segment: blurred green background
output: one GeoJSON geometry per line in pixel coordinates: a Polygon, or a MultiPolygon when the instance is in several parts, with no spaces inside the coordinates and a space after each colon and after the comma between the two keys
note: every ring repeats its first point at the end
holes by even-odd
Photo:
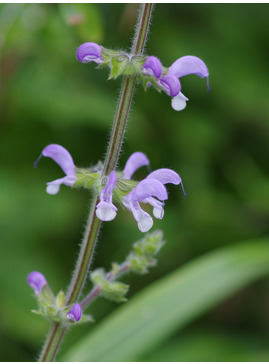
{"type": "MultiPolygon", "coordinates": [[[[0,185],[0,357],[1,361],[31,361],[36,359],[48,329],[48,323],[30,312],[36,305],[26,281],[27,274],[35,269],[44,273],[54,291],[67,288],[74,265],[86,218],[90,198],[87,191],[72,190],[64,186],[56,196],[47,195],[45,191],[46,183],[60,177],[62,173],[57,165],[49,159],[43,158],[35,170],[33,164],[46,144],[59,143],[69,150],[77,166],[86,167],[97,162],[104,157],[120,86],[120,80],[107,82],[107,70],[95,70],[94,64],[80,64],[75,57],[76,49],[82,42],[93,41],[110,48],[129,49],[137,12],[136,4],[0,4],[0,185]]],[[[188,196],[184,199],[178,187],[169,186],[169,199],[166,204],[165,217],[162,221],[155,221],[155,227],[163,229],[167,243],[160,254],[158,266],[145,276],[128,276],[124,281],[130,284],[129,298],[152,282],[199,256],[223,246],[250,239],[269,236],[269,142],[268,60],[269,48],[268,4],[158,4],[155,8],[146,52],[158,56],[166,67],[182,55],[194,55],[203,59],[209,68],[211,92],[206,93],[206,81],[194,75],[181,79],[183,92],[190,100],[185,111],[176,112],[171,108],[169,97],[150,88],[146,94],[140,84],[137,87],[119,165],[123,166],[130,154],[138,150],[148,154],[153,169],[164,167],[175,169],[181,176],[188,196]]],[[[176,333],[159,346],[139,359],[154,361],[269,361],[269,280],[265,277],[229,298],[209,312],[176,333]]],[[[131,244],[142,236],[131,215],[120,210],[114,222],[104,224],[94,258],[93,269],[102,266],[109,270],[112,261],[121,262],[129,252],[131,244]]],[[[78,327],[68,334],[63,346],[63,351],[119,306],[99,298],[90,309],[97,323],[78,327]]]]}

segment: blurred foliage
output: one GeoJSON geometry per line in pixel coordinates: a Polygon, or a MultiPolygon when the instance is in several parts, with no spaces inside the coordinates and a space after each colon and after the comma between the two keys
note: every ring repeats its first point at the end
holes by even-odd
{"type": "MultiPolygon", "coordinates": [[[[5,361],[30,361],[36,358],[48,329],[48,323],[29,312],[36,306],[25,280],[31,270],[41,270],[55,291],[66,288],[73,268],[90,200],[87,191],[76,191],[63,187],[57,196],[48,196],[45,191],[45,183],[60,177],[59,167],[49,159],[42,159],[36,171],[32,164],[45,146],[50,143],[61,144],[69,150],[77,166],[86,167],[97,162],[104,157],[121,81],[106,82],[108,74],[104,70],[96,71],[93,64],[86,65],[78,63],[75,56],[76,48],[85,41],[97,42],[109,48],[129,49],[137,11],[136,4],[0,4],[0,206],[0,307],[2,314],[0,322],[0,360],[5,361]]],[[[183,92],[190,100],[185,111],[176,112],[171,108],[169,97],[149,89],[145,95],[141,85],[137,87],[120,162],[122,167],[129,155],[138,149],[148,155],[153,169],[167,167],[176,170],[182,177],[187,194],[185,200],[177,187],[170,185],[164,220],[155,222],[155,228],[163,229],[167,243],[160,254],[158,266],[151,270],[150,274],[142,277],[131,276],[126,278],[131,287],[128,297],[192,259],[217,248],[246,240],[269,236],[269,168],[268,159],[269,111],[268,94],[269,74],[267,70],[269,32],[268,21],[269,4],[157,4],[155,9],[146,53],[158,56],[166,67],[181,56],[189,54],[202,58],[209,67],[211,92],[207,93],[205,81],[194,75],[182,79],[183,92]]],[[[268,327],[269,313],[268,278],[252,284],[195,321],[186,329],[172,335],[169,340],[148,353],[147,360],[177,361],[179,352],[181,361],[234,361],[239,360],[268,361],[268,327]]],[[[120,211],[113,222],[104,224],[95,255],[93,269],[102,266],[108,269],[112,261],[121,261],[130,250],[130,244],[142,237],[131,215],[120,211]]],[[[96,323],[75,328],[66,338],[63,349],[68,347],[116,308],[117,304],[100,299],[90,309],[96,323]]],[[[137,175],[143,177],[146,170],[141,170],[137,175]]]]}
{"type": "MultiPolygon", "coordinates": [[[[155,351],[159,344],[177,330],[181,329],[198,316],[252,281],[269,273],[269,247],[268,240],[262,241],[245,242],[223,248],[200,257],[181,267],[149,286],[140,293],[127,305],[117,310],[101,322],[90,334],[83,337],[64,354],[63,361],[80,362],[106,362],[111,361],[115,362],[138,361],[144,358],[147,353],[155,351]]],[[[181,355],[179,350],[172,361],[181,361],[181,355]]]]}

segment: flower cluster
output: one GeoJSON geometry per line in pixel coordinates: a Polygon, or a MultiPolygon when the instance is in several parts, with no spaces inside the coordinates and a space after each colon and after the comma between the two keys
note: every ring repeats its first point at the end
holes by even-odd
{"type": "MultiPolygon", "coordinates": [[[[46,279],[42,273],[36,271],[32,271],[27,277],[27,281],[31,288],[34,290],[35,296],[39,304],[39,311],[32,311],[35,313],[47,317],[53,321],[65,323],[66,324],[71,323],[75,323],[81,320],[82,314],[81,306],[77,302],[70,306],[65,306],[65,298],[64,294],[61,290],[56,298],[47,283],[46,279]]],[[[86,320],[86,317],[83,319],[86,320]]]]}
{"type": "Polygon", "coordinates": [[[99,219],[103,221],[111,221],[116,217],[117,209],[112,200],[117,201],[130,211],[133,215],[138,224],[138,227],[141,232],[146,232],[151,229],[153,222],[152,217],[145,211],[141,208],[140,203],[150,204],[153,208],[153,215],[158,219],[162,219],[164,214],[164,201],[168,199],[168,195],[165,185],[169,183],[176,185],[181,185],[184,195],[185,193],[181,178],[177,173],[170,169],[162,168],[149,173],[147,177],[139,182],[132,179],[133,174],[142,166],[150,167],[150,162],[145,154],[141,152],[137,152],[131,155],[127,161],[123,171],[119,172],[113,171],[107,176],[102,176],[102,166],[100,163],[95,167],[87,170],[76,168],[70,153],[60,145],[52,144],[44,148],[40,156],[35,164],[39,161],[42,155],[53,159],[62,169],[67,176],[47,183],[47,193],[52,194],[56,194],[59,190],[61,184],[76,187],[84,187],[94,189],[99,192],[99,202],[96,207],[96,214],[99,219]]]}
{"type": "Polygon", "coordinates": [[[184,96],[181,91],[181,84],[179,80],[182,77],[191,74],[195,74],[201,78],[207,77],[207,86],[209,91],[209,74],[208,69],[204,62],[199,58],[194,56],[184,56],[176,60],[169,68],[165,68],[157,57],[153,56],[143,56],[131,55],[121,51],[115,51],[107,49],[93,42],[89,42],[81,45],[77,51],[77,59],[83,63],[95,62],[99,66],[108,66],[110,69],[110,78],[115,78],[121,75],[130,75],[135,74],[139,76],[146,89],[151,85],[159,91],[163,91],[172,98],[172,108],[177,111],[183,110],[186,106],[187,97],[184,96]]]}

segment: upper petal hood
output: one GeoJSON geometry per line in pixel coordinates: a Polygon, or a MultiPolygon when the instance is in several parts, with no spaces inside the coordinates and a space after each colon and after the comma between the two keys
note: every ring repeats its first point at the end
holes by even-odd
{"type": "Polygon", "coordinates": [[[168,197],[166,189],[163,185],[162,183],[155,179],[154,179],[147,178],[143,180],[127,195],[123,198],[132,201],[141,201],[149,197],[156,197],[160,200],[166,200],[168,197]]]}
{"type": "Polygon", "coordinates": [[[123,171],[124,175],[123,178],[126,179],[131,179],[131,177],[135,172],[135,171],[141,167],[146,165],[148,166],[151,164],[150,163],[147,157],[144,153],[140,152],[134,152],[129,158],[126,163],[123,171]]]}
{"type": "MultiPolygon", "coordinates": [[[[75,166],[72,158],[69,152],[63,147],[59,145],[55,144],[51,144],[44,148],[41,154],[45,157],[48,157],[54,160],[62,169],[66,175],[71,176],[75,176],[75,166]]],[[[39,161],[40,157],[39,158],[36,163],[39,161]]]]}
{"type": "Polygon", "coordinates": [[[210,76],[209,75],[208,69],[207,67],[203,61],[199,58],[194,56],[184,56],[175,61],[170,67],[169,69],[169,73],[171,73],[175,75],[175,76],[179,78],[190,74],[195,74],[202,78],[210,76]]]}
{"type": "Polygon", "coordinates": [[[175,185],[177,185],[181,183],[181,179],[179,175],[177,173],[170,169],[162,168],[164,169],[159,169],[152,172],[145,178],[148,179],[155,179],[162,183],[163,184],[171,183],[175,185]]]}
{"type": "Polygon", "coordinates": [[[66,175],[65,177],[47,183],[47,193],[52,194],[56,194],[59,190],[61,184],[64,184],[68,186],[72,186],[76,182],[77,178],[75,174],[75,166],[72,158],[69,152],[63,147],[59,145],[55,144],[51,144],[44,148],[41,154],[37,160],[34,164],[36,166],[38,162],[42,156],[51,158],[60,166],[66,175]]]}

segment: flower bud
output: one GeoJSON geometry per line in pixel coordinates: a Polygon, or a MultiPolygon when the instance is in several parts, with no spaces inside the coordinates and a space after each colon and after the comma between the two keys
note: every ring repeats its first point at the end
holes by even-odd
{"type": "Polygon", "coordinates": [[[77,303],[75,303],[67,314],[66,316],[68,320],[72,322],[75,321],[77,321],[76,322],[80,320],[82,315],[82,311],[80,305],[77,303]]]}
{"type": "Polygon", "coordinates": [[[35,272],[32,272],[28,275],[27,280],[28,283],[35,292],[36,295],[39,295],[40,293],[41,288],[46,284],[47,284],[47,282],[43,274],[39,273],[41,272],[33,271],[35,272]]]}
{"type": "Polygon", "coordinates": [[[102,50],[101,46],[97,44],[92,42],[82,44],[78,49],[77,52],[77,58],[79,62],[86,63],[93,61],[99,65],[103,62],[102,54],[102,50]]]}

